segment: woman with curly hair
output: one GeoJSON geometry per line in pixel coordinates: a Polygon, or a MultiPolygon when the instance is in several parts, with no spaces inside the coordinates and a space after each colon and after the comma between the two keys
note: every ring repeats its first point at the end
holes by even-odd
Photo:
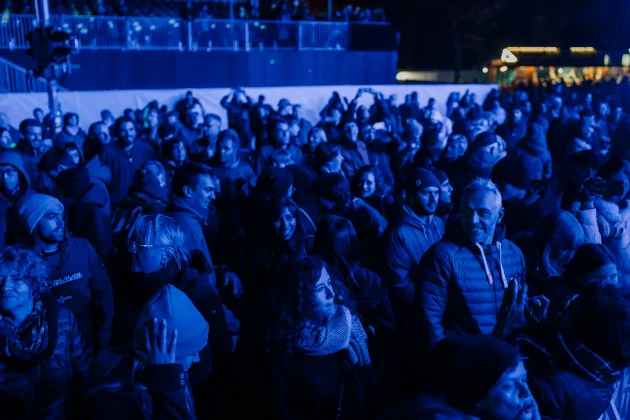
{"type": "Polygon", "coordinates": [[[367,165],[357,170],[352,180],[351,190],[354,197],[358,197],[362,199],[375,209],[384,217],[388,220],[391,220],[395,212],[395,201],[388,188],[378,168],[372,165],[367,165]]]}
{"type": "Polygon", "coordinates": [[[376,389],[376,378],[367,346],[367,336],[342,285],[333,280],[322,261],[314,258],[305,257],[298,260],[286,284],[278,285],[276,298],[273,304],[277,311],[270,329],[270,372],[269,377],[270,381],[265,388],[269,392],[270,412],[274,418],[344,418],[359,418],[364,415],[376,389]]]}
{"type": "Polygon", "coordinates": [[[46,268],[43,260],[33,251],[10,245],[0,255],[0,346],[3,356],[0,360],[0,402],[9,412],[8,417],[21,416],[34,419],[71,418],[79,417],[75,410],[81,406],[81,386],[84,376],[84,350],[78,325],[70,310],[50,295],[47,289],[46,268]]]}

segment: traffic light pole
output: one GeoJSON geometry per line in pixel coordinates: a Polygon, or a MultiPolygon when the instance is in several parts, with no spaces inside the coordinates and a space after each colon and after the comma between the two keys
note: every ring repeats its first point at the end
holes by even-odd
{"type": "MultiPolygon", "coordinates": [[[[42,29],[44,29],[50,26],[50,13],[49,0],[35,0],[35,6],[37,26],[42,29]]],[[[47,89],[48,105],[51,115],[54,115],[57,111],[57,82],[53,72],[52,78],[47,78],[47,89]]]]}

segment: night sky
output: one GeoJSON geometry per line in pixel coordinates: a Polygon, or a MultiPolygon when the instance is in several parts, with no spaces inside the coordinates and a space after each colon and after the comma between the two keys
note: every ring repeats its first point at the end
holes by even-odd
{"type": "MultiPolygon", "coordinates": [[[[460,38],[462,69],[479,66],[506,46],[528,45],[533,46],[593,46],[599,49],[630,49],[630,0],[521,0],[441,0],[437,1],[415,0],[381,0],[385,5],[388,18],[401,32],[399,68],[416,69],[453,68],[456,56],[456,40],[460,38]]],[[[378,0],[362,0],[372,7],[378,4],[378,0]]],[[[362,4],[359,0],[353,4],[362,4]]]]}

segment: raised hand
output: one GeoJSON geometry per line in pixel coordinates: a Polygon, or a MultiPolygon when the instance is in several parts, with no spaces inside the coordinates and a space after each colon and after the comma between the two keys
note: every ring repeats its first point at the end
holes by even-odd
{"type": "Polygon", "coordinates": [[[527,294],[527,286],[524,282],[520,288],[517,279],[510,279],[507,288],[504,292],[503,300],[497,318],[497,323],[493,331],[493,335],[503,338],[508,337],[511,333],[525,325],[525,318],[524,313],[527,294]]]}
{"type": "Polygon", "coordinates": [[[146,324],[145,331],[145,339],[146,351],[144,361],[146,366],[155,365],[174,364],[176,359],[177,329],[173,330],[170,335],[170,339],[167,340],[167,321],[164,319],[160,320],[154,319],[146,324]]]}

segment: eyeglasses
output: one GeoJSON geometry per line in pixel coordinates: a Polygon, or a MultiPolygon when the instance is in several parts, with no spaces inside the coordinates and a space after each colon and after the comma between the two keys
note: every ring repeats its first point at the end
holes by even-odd
{"type": "Polygon", "coordinates": [[[137,253],[139,248],[140,249],[144,249],[153,248],[154,246],[155,245],[147,244],[139,244],[134,241],[129,240],[127,243],[127,247],[129,252],[133,254],[137,253]]]}

